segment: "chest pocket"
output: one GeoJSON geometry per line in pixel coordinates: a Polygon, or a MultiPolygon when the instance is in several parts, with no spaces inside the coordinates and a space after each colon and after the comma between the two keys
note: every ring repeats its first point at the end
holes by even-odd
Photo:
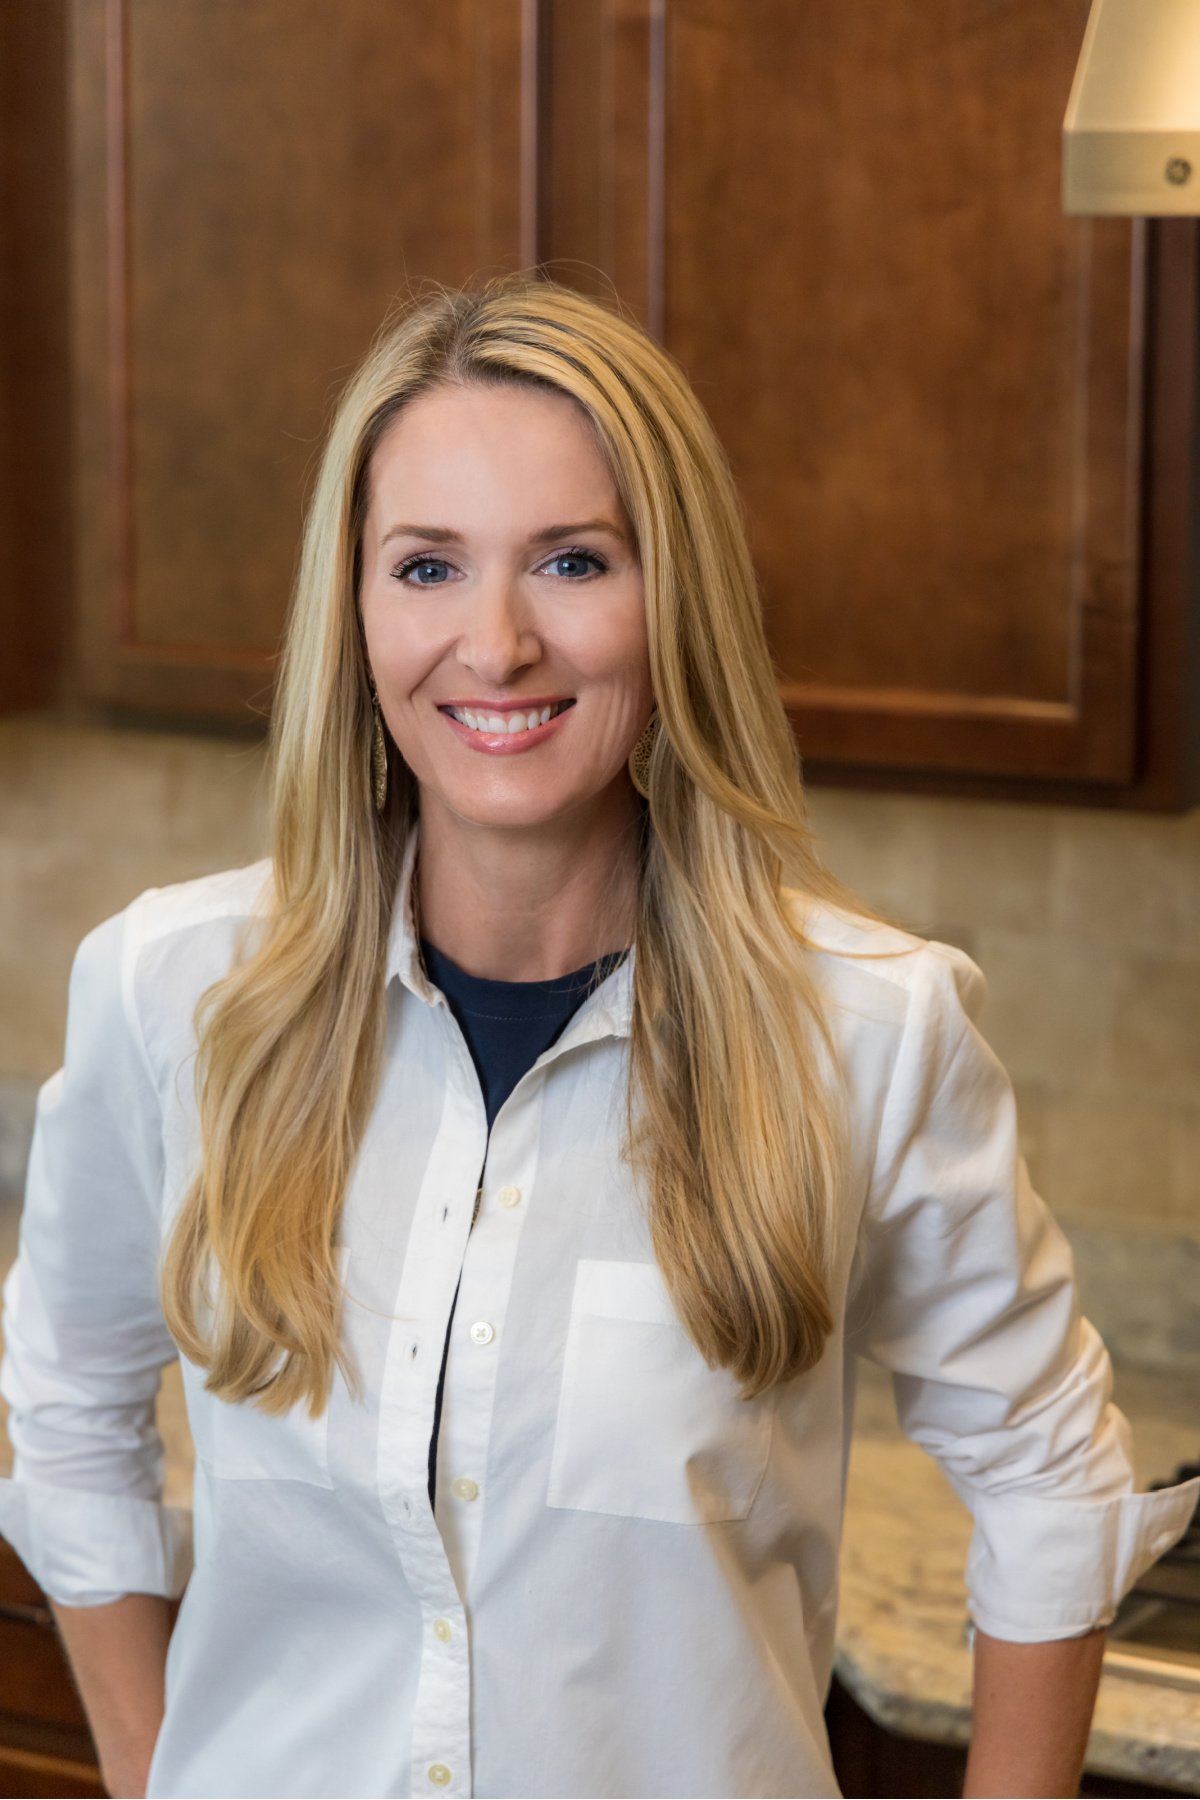
{"type": "Polygon", "coordinates": [[[769,1453],[775,1406],[772,1392],[745,1403],[729,1370],[710,1368],[683,1329],[657,1264],[584,1259],[578,1263],[569,1321],[547,1496],[551,1506],[680,1523],[708,1523],[742,1519],[748,1514],[763,1477],[769,1453]]]}
{"type": "MultiPolygon", "coordinates": [[[[250,1399],[234,1403],[221,1400],[203,1388],[207,1372],[181,1357],[182,1372],[189,1422],[197,1458],[222,1480],[293,1480],[331,1489],[334,1484],[329,1464],[328,1445],[329,1408],[337,1394],[341,1378],[335,1368],[330,1401],[318,1419],[310,1419],[306,1399],[282,1415],[268,1415],[250,1399]]],[[[346,1245],[335,1251],[339,1278],[345,1281],[349,1255],[346,1245]]]]}

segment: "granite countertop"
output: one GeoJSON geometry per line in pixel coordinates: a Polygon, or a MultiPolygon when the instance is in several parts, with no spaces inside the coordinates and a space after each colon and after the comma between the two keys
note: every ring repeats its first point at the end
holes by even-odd
{"type": "MultiPolygon", "coordinates": [[[[889,1377],[874,1366],[861,1364],[844,1531],[835,1668],[842,1683],[879,1724],[909,1737],[966,1745],[970,1734],[972,1655],[967,1639],[963,1574],[971,1531],[970,1516],[932,1459],[903,1436],[896,1422],[889,1377]]],[[[1194,1692],[1104,1669],[1085,1764],[1090,1772],[1191,1793],[1200,1792],[1200,1707],[1194,1692]]],[[[1113,1397],[1132,1422],[1138,1488],[1167,1479],[1181,1463],[1196,1456],[1197,1420],[1195,1375],[1117,1367],[1113,1397]]]]}
{"type": "MultiPolygon", "coordinates": [[[[970,1729],[972,1657],[966,1635],[964,1572],[971,1518],[931,1458],[905,1438],[897,1426],[889,1379],[884,1372],[864,1362],[860,1371],[845,1520],[835,1668],[844,1685],[879,1724],[907,1736],[945,1743],[967,1743],[970,1729]]],[[[1089,1771],[1192,1793],[1200,1792],[1200,1710],[1194,1692],[1104,1671],[1086,1759],[1089,1771]]],[[[1117,1366],[1114,1398],[1131,1419],[1139,1488],[1162,1479],[1196,1454],[1195,1376],[1117,1366]]],[[[166,1451],[165,1498],[169,1504],[191,1506],[194,1458],[178,1362],[165,1370],[156,1412],[166,1451]]],[[[12,1453],[5,1428],[0,1435],[0,1474],[11,1474],[12,1453]]],[[[7,1406],[0,1398],[0,1428],[6,1427],[7,1406]]]]}

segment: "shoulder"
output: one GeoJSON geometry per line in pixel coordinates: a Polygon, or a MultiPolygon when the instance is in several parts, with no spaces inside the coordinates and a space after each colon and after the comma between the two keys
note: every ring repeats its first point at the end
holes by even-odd
{"type": "Polygon", "coordinates": [[[269,858],[248,865],[196,878],[189,881],[144,891],[124,910],[126,953],[136,958],[156,944],[172,938],[209,933],[231,923],[239,925],[264,913],[272,894],[272,865],[269,858]]]}
{"type": "Polygon", "coordinates": [[[268,912],[273,890],[271,861],[263,861],[140,893],[124,909],[96,926],[82,941],[74,964],[73,987],[85,994],[107,993],[119,1001],[129,1027],[148,1049],[159,1042],[189,1036],[195,1005],[204,989],[227,973],[235,960],[245,927],[268,912]]]}
{"type": "Polygon", "coordinates": [[[186,1054],[190,1048],[193,1014],[201,992],[230,968],[244,923],[265,909],[271,893],[271,864],[265,860],[246,867],[144,892],[91,929],[81,940],[72,963],[68,996],[66,1062],[77,1087],[110,1064],[109,1079],[117,1079],[128,1051],[154,1075],[161,1065],[159,1052],[186,1054]]]}
{"type": "Polygon", "coordinates": [[[987,993],[986,977],[971,956],[957,946],[896,926],[787,887],[783,889],[788,910],[809,956],[809,966],[826,1001],[869,1019],[927,1038],[977,1018],[987,993]]]}
{"type": "Polygon", "coordinates": [[[269,903],[271,891],[271,862],[267,858],[254,864],[139,893],[124,908],[91,928],[80,942],[74,963],[77,975],[131,978],[142,960],[157,945],[173,939],[193,939],[198,935],[211,935],[230,923],[238,924],[263,911],[269,903]]]}

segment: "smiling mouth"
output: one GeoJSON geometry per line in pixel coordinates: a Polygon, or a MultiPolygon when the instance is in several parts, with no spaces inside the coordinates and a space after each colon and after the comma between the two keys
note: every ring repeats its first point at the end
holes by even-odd
{"type": "Polygon", "coordinates": [[[494,713],[479,709],[444,706],[437,708],[472,730],[489,735],[503,734],[513,736],[537,728],[575,704],[574,699],[568,699],[550,706],[526,711],[520,709],[494,713]]]}

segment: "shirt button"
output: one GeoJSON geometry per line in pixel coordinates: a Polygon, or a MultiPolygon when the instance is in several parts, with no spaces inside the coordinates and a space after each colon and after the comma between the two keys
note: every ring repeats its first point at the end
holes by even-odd
{"type": "Polygon", "coordinates": [[[442,1617],[435,1620],[433,1628],[436,1636],[443,1642],[449,1641],[452,1635],[452,1628],[449,1622],[442,1617]]]}
{"type": "Polygon", "coordinates": [[[479,1490],[476,1482],[468,1477],[459,1477],[452,1482],[452,1491],[460,1498],[466,1501],[473,1501],[478,1495],[479,1490]]]}
{"type": "Polygon", "coordinates": [[[440,1787],[444,1786],[452,1780],[452,1772],[447,1766],[441,1763],[435,1763],[429,1766],[427,1773],[430,1781],[440,1787]]]}
{"type": "Polygon", "coordinates": [[[1163,1531],[1153,1539],[1151,1547],[1155,1554],[1162,1554],[1170,1547],[1175,1540],[1175,1534],[1170,1531],[1163,1531]]]}
{"type": "Polygon", "coordinates": [[[486,1321],[477,1321],[470,1327],[470,1335],[473,1341],[480,1345],[489,1343],[494,1339],[495,1331],[491,1324],[486,1321]]]}
{"type": "Polygon", "coordinates": [[[500,1191],[498,1196],[501,1204],[509,1208],[516,1206],[521,1201],[521,1189],[516,1186],[505,1186],[500,1191]]]}

